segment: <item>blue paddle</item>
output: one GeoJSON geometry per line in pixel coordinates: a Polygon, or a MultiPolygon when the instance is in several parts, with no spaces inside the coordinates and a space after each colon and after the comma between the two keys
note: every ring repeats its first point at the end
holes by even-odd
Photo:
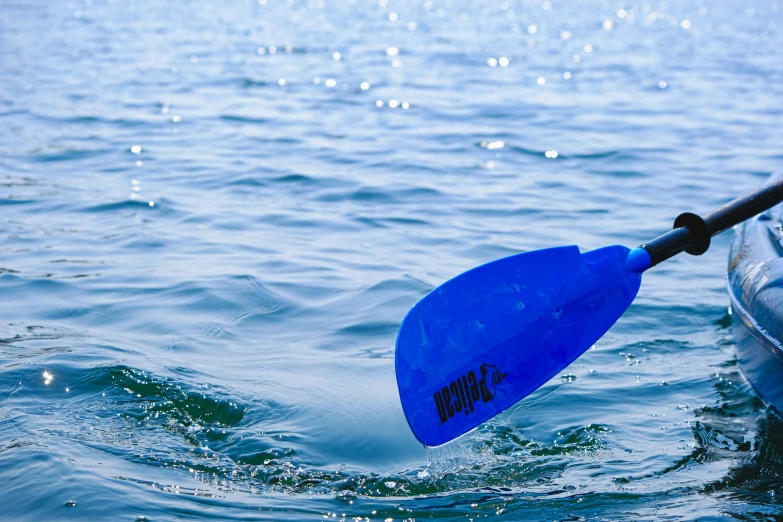
{"type": "Polygon", "coordinates": [[[711,237],[783,201],[783,180],[715,210],[704,217],[689,213],[682,214],[675,220],[673,229],[657,238],[632,250],[616,245],[581,253],[577,246],[563,246],[514,255],[479,266],[455,277],[436,288],[415,304],[403,320],[397,337],[395,361],[397,381],[403,410],[411,429],[419,441],[430,446],[441,445],[469,431],[518,402],[554,377],[603,336],[632,303],[640,287],[642,272],[683,251],[699,256],[709,249],[711,237]]]}

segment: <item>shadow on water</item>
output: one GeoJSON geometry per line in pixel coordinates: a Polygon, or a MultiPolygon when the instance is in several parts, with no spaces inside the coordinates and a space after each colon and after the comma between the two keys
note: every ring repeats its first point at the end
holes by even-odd
{"type": "Polygon", "coordinates": [[[783,514],[783,447],[783,420],[773,408],[764,406],[755,395],[745,405],[758,411],[757,421],[749,430],[734,408],[725,404],[715,408],[705,408],[702,413],[705,419],[704,424],[697,423],[694,432],[702,447],[706,448],[702,458],[724,459],[727,453],[733,453],[732,464],[727,474],[719,479],[709,481],[704,487],[705,493],[718,495],[753,506],[766,506],[759,512],[736,513],[742,518],[747,519],[763,514],[783,514]]]}
{"type": "Polygon", "coordinates": [[[748,443],[748,451],[730,470],[726,476],[705,485],[705,492],[724,495],[729,499],[755,506],[744,513],[740,512],[735,514],[741,519],[752,520],[763,516],[776,515],[775,520],[779,520],[783,511],[783,452],[783,420],[776,412],[766,411],[758,423],[755,436],[748,443]],[[761,510],[758,506],[764,506],[761,510]]]}
{"type": "Polygon", "coordinates": [[[783,509],[783,422],[778,412],[763,403],[746,382],[736,367],[736,361],[729,361],[723,365],[728,372],[715,374],[715,388],[718,398],[715,404],[707,405],[695,410],[692,428],[694,440],[692,452],[661,473],[681,472],[686,469],[701,466],[708,467],[710,463],[728,463],[728,469],[717,478],[707,478],[698,492],[709,497],[717,497],[730,501],[725,513],[743,520],[779,520],[783,509]]]}

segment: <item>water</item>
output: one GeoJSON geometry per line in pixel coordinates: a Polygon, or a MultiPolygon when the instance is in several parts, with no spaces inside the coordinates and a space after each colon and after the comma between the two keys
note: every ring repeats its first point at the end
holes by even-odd
{"type": "Polygon", "coordinates": [[[427,452],[413,439],[401,412],[394,379],[393,348],[397,326],[409,307],[438,283],[477,264],[520,251],[575,243],[586,249],[617,243],[634,246],[665,231],[681,210],[703,212],[757,186],[783,163],[782,5],[774,1],[641,3],[532,1],[245,2],[81,0],[70,2],[5,2],[0,13],[0,402],[0,472],[3,517],[15,520],[113,519],[331,520],[519,520],[773,518],[783,513],[783,422],[759,400],[736,366],[724,279],[729,236],[720,236],[703,258],[677,257],[647,274],[637,303],[595,347],[536,393],[462,440],[427,452]]]}

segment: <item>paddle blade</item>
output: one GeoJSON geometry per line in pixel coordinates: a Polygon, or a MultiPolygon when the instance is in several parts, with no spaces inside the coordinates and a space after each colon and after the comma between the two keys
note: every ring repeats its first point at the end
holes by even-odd
{"type": "Polygon", "coordinates": [[[555,376],[598,340],[619,318],[635,298],[641,282],[641,274],[625,268],[629,250],[621,246],[611,246],[581,254],[577,246],[567,246],[514,255],[477,267],[450,280],[432,291],[412,308],[403,321],[397,337],[395,361],[397,381],[403,409],[411,429],[419,441],[430,446],[440,445],[463,434],[508,408],[555,376]]]}

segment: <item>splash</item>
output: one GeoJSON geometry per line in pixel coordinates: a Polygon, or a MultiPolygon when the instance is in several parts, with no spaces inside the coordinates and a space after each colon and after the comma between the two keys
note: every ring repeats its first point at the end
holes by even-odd
{"type": "Polygon", "coordinates": [[[488,467],[497,462],[495,455],[491,448],[473,432],[442,445],[436,447],[424,446],[426,459],[426,469],[419,473],[418,478],[431,478],[435,480],[439,480],[447,476],[468,470],[477,471],[488,467]]]}

